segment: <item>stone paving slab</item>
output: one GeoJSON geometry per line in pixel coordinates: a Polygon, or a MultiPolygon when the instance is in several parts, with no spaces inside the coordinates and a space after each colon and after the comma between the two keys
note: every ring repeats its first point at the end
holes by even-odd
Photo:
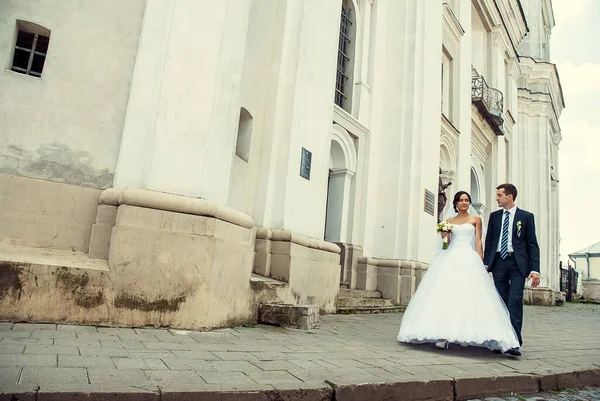
{"type": "Polygon", "coordinates": [[[600,385],[600,306],[569,304],[561,307],[526,307],[523,356],[519,358],[496,354],[481,348],[452,346],[447,350],[436,349],[432,344],[418,345],[399,344],[396,340],[400,314],[321,316],[319,329],[309,332],[262,325],[204,332],[143,328],[138,329],[42,324],[0,323],[0,400],[69,400],[73,399],[100,400],[290,400],[463,400],[514,393],[533,393],[543,390],[600,385]]]}

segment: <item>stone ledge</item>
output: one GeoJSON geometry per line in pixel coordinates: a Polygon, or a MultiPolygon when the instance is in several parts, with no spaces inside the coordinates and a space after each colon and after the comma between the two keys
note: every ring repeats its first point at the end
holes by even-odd
{"type": "Polygon", "coordinates": [[[551,391],[566,388],[593,386],[600,386],[600,368],[596,369],[591,369],[579,371],[569,371],[561,373],[548,374],[540,377],[540,391],[551,391]]]}
{"type": "Polygon", "coordinates": [[[314,249],[340,254],[341,250],[339,246],[333,243],[308,237],[285,230],[260,227],[257,229],[256,238],[259,239],[265,239],[273,241],[291,242],[303,246],[314,249]]]}
{"type": "Polygon", "coordinates": [[[0,401],[18,400],[63,401],[78,400],[83,398],[95,401],[130,401],[157,401],[161,400],[180,401],[202,400],[267,401],[273,400],[300,401],[361,401],[365,400],[374,401],[398,399],[404,401],[465,400],[479,397],[508,395],[512,393],[536,393],[540,391],[555,390],[600,385],[600,369],[589,369],[585,370],[537,375],[511,375],[491,377],[453,378],[438,378],[430,380],[410,380],[394,382],[358,383],[331,381],[324,378],[324,382],[320,383],[294,385],[290,384],[268,386],[258,384],[236,385],[201,385],[196,389],[192,387],[181,391],[160,388],[135,391],[130,385],[124,385],[121,390],[116,386],[110,390],[95,390],[93,385],[81,384],[81,391],[50,390],[43,387],[36,390],[17,385],[5,386],[0,393],[0,401]]]}
{"type": "Polygon", "coordinates": [[[411,261],[400,259],[385,259],[366,257],[362,257],[358,259],[358,263],[367,264],[373,266],[381,267],[396,268],[400,269],[411,268],[425,270],[427,269],[428,265],[424,263],[416,261],[411,261]]]}
{"type": "Polygon", "coordinates": [[[415,400],[428,401],[451,401],[454,399],[453,392],[453,383],[451,379],[445,380],[417,381],[378,383],[354,384],[338,384],[327,381],[334,389],[336,401],[363,401],[394,400],[411,401],[415,400]]]}
{"type": "Polygon", "coordinates": [[[274,400],[297,401],[328,401],[333,399],[333,390],[327,384],[317,385],[300,385],[293,388],[289,386],[282,386],[282,388],[275,388],[265,385],[232,385],[229,390],[222,385],[208,385],[201,386],[196,390],[165,390],[158,387],[153,391],[143,391],[133,392],[130,388],[126,390],[100,391],[88,390],[78,391],[45,391],[43,388],[39,390],[17,390],[0,392],[0,401],[10,401],[14,400],[25,401],[72,401],[84,399],[91,401],[193,401],[199,400],[208,401],[220,401],[224,400],[237,401],[270,401],[274,400]]]}
{"type": "Polygon", "coordinates": [[[462,400],[475,399],[506,394],[516,393],[527,394],[539,392],[539,377],[536,375],[526,375],[517,374],[512,375],[493,377],[460,378],[454,379],[455,400],[462,400]]]}
{"type": "Polygon", "coordinates": [[[178,195],[134,188],[118,189],[110,188],[105,190],[100,194],[99,201],[100,205],[106,205],[115,206],[126,205],[196,215],[213,217],[246,228],[253,228],[253,220],[250,216],[231,208],[210,201],[178,195]]]}

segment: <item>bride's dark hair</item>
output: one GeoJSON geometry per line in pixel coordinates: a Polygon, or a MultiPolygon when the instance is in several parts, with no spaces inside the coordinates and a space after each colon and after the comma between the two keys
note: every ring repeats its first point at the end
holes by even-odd
{"type": "Polygon", "coordinates": [[[458,212],[456,205],[459,201],[461,196],[464,194],[466,194],[469,199],[469,202],[472,203],[471,197],[469,193],[465,191],[458,191],[455,195],[453,201],[453,206],[455,211],[458,212]]]}

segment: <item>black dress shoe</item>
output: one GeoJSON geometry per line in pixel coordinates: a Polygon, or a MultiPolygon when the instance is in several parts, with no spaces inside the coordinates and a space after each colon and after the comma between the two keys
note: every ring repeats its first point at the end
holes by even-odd
{"type": "Polygon", "coordinates": [[[515,348],[514,348],[506,351],[506,353],[512,356],[521,356],[521,353],[519,349],[515,348]]]}
{"type": "Polygon", "coordinates": [[[502,351],[498,349],[497,349],[493,351],[495,352],[494,353],[498,354],[502,354],[502,351]]]}

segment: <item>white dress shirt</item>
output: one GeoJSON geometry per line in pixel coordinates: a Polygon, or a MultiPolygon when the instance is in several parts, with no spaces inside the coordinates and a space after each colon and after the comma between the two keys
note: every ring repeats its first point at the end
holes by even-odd
{"type": "Polygon", "coordinates": [[[514,251],[512,243],[512,237],[514,217],[517,209],[516,205],[510,209],[502,211],[502,218],[500,232],[500,237],[498,243],[497,250],[495,251],[499,252],[501,251],[502,237],[502,228],[504,224],[504,220],[508,217],[509,218],[508,241],[508,252],[512,252],[514,251]],[[506,216],[506,211],[509,211],[509,216],[506,216]]]}

